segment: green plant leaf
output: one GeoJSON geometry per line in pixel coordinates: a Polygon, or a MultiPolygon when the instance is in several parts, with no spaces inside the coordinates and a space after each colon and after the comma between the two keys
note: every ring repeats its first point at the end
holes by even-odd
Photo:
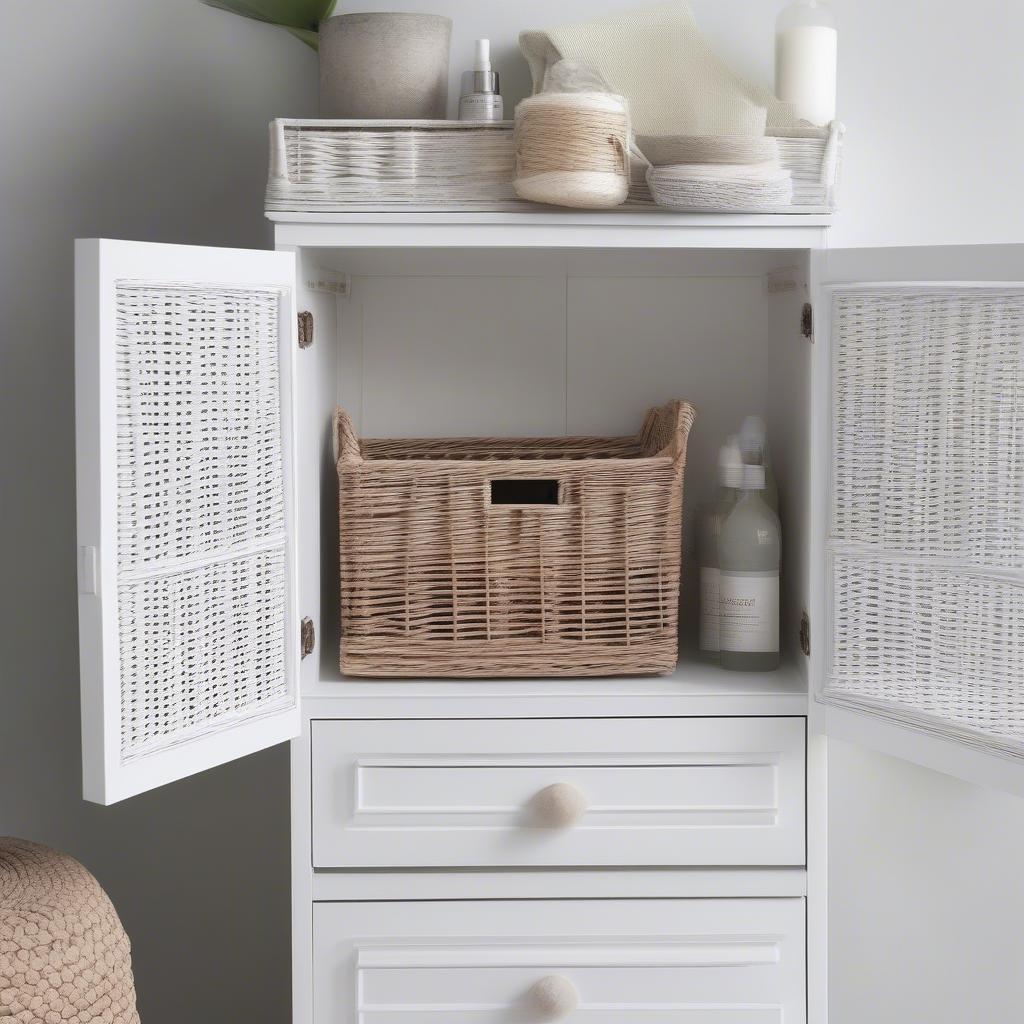
{"type": "Polygon", "coordinates": [[[319,51],[319,36],[317,31],[313,30],[297,28],[287,28],[289,32],[316,51],[319,51]]]}
{"type": "MultiPolygon", "coordinates": [[[[315,33],[320,22],[332,13],[337,0],[200,0],[204,4],[248,18],[307,33],[315,33]]],[[[296,34],[310,45],[314,45],[306,35],[296,34]]]]}

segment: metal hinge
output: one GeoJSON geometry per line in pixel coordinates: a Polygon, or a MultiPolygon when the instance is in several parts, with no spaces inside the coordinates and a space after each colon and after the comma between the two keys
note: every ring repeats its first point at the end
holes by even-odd
{"type": "Polygon", "coordinates": [[[810,627],[809,616],[806,610],[803,610],[801,615],[799,636],[801,652],[806,656],[810,656],[810,627]]]}
{"type": "Polygon", "coordinates": [[[313,652],[315,645],[315,630],[313,620],[308,617],[304,617],[301,621],[300,641],[301,647],[301,658],[304,659],[313,652]]]}
{"type": "Polygon", "coordinates": [[[813,313],[811,303],[808,302],[803,304],[801,312],[800,330],[803,337],[809,340],[813,340],[813,313]]]}
{"type": "Polygon", "coordinates": [[[312,313],[309,311],[300,311],[298,314],[298,345],[300,349],[305,349],[311,346],[313,342],[313,330],[314,326],[312,313]]]}

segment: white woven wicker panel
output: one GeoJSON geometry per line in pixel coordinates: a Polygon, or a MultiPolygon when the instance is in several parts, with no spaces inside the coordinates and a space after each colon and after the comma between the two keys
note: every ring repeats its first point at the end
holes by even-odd
{"type": "Polygon", "coordinates": [[[472,128],[455,123],[448,129],[407,126],[381,130],[289,126],[284,133],[288,180],[270,178],[267,209],[331,210],[358,203],[373,206],[457,206],[461,203],[507,204],[518,201],[511,184],[514,176],[514,152],[511,124],[472,128]]]}
{"type": "Polygon", "coordinates": [[[137,757],[194,738],[212,729],[288,706],[294,701],[286,684],[284,621],[286,590],[285,553],[281,547],[196,568],[123,584],[118,588],[122,703],[122,762],[129,762],[137,757]]]}
{"type": "Polygon", "coordinates": [[[829,164],[828,139],[811,137],[794,138],[778,137],[778,144],[780,165],[791,173],[792,183],[792,204],[797,205],[832,206],[838,168],[838,152],[833,159],[833,165],[829,164]]]}
{"type": "MultiPolygon", "coordinates": [[[[512,187],[515,164],[513,122],[476,123],[452,121],[358,121],[278,119],[270,124],[271,156],[265,206],[268,211],[321,212],[386,209],[494,210],[537,209],[537,205],[518,199],[512,187]]],[[[843,129],[837,122],[828,128],[783,131],[778,139],[781,166],[793,174],[792,200],[770,208],[784,212],[803,207],[833,208],[843,129]]],[[[627,206],[655,208],[646,179],[646,160],[633,159],[627,206]]]]}
{"type": "Polygon", "coordinates": [[[933,290],[860,293],[854,290],[836,293],[833,312],[834,381],[831,535],[834,540],[982,566],[1024,568],[1024,293],[977,290],[933,290]]]}
{"type": "Polygon", "coordinates": [[[272,290],[195,288],[119,282],[117,288],[118,548],[121,569],[239,549],[284,534],[284,518],[278,356],[279,294],[272,290]]]}
{"type": "Polygon", "coordinates": [[[279,373],[280,293],[273,289],[196,287],[119,281],[116,290],[117,459],[118,479],[118,618],[120,643],[122,763],[191,739],[213,729],[276,710],[292,702],[285,671],[284,617],[287,588],[280,380],[279,373]]]}
{"type": "Polygon", "coordinates": [[[886,702],[903,713],[917,713],[946,723],[950,727],[985,734],[984,746],[992,747],[994,738],[1017,750],[1024,748],[1024,579],[878,560],[874,558],[836,555],[831,564],[833,641],[829,685],[830,692],[854,702],[860,699],[886,702]]]}
{"type": "Polygon", "coordinates": [[[1024,293],[1004,288],[896,287],[876,290],[840,289],[834,294],[832,315],[833,381],[829,588],[831,643],[825,692],[830,700],[862,707],[980,746],[1024,752],[1024,293]]]}

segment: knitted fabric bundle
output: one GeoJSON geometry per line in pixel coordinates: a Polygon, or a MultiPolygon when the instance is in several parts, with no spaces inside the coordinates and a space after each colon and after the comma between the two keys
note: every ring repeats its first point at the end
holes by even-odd
{"type": "Polygon", "coordinates": [[[73,858],[38,844],[16,839],[0,838],[0,1024],[139,1024],[130,956],[130,944],[112,904],[93,876],[73,858]]]}

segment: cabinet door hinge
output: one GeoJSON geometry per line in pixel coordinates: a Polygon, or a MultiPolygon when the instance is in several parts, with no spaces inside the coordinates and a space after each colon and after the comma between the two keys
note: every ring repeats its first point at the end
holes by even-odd
{"type": "Polygon", "coordinates": [[[809,615],[805,609],[801,615],[799,635],[801,652],[806,656],[810,656],[810,628],[809,615]]]}
{"type": "Polygon", "coordinates": [[[800,330],[803,337],[809,340],[813,340],[813,313],[811,303],[808,302],[803,304],[801,312],[800,330]]]}
{"type": "Polygon", "coordinates": [[[304,659],[313,652],[315,645],[315,630],[313,620],[309,617],[304,617],[301,622],[300,636],[301,650],[301,658],[304,659]]]}
{"type": "Polygon", "coordinates": [[[298,344],[300,349],[305,349],[311,346],[313,342],[313,330],[314,326],[312,313],[309,311],[300,311],[298,314],[298,344]]]}

